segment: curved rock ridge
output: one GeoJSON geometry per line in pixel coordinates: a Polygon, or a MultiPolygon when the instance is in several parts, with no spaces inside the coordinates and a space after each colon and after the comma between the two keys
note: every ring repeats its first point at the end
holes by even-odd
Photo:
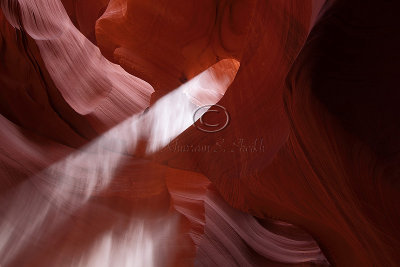
{"type": "Polygon", "coordinates": [[[281,0],[273,1],[251,0],[99,0],[1,0],[0,27],[0,266],[287,266],[396,266],[399,261],[400,234],[398,228],[400,222],[398,194],[400,131],[398,103],[400,99],[397,80],[400,68],[398,2],[370,0],[281,0]],[[223,126],[214,132],[198,126],[223,126]]]}

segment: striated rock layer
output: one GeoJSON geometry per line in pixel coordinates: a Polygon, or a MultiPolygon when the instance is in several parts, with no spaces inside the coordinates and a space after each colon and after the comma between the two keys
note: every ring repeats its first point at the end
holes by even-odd
{"type": "Polygon", "coordinates": [[[400,123],[398,79],[400,69],[398,3],[394,1],[352,0],[286,0],[268,1],[254,0],[186,1],[92,0],[1,0],[0,20],[0,266],[304,266],[395,266],[399,260],[400,234],[399,169],[400,123]],[[223,107],[226,112],[226,126],[216,131],[202,131],[198,125],[208,119],[208,127],[219,125],[222,113],[212,112],[215,107],[223,107]]]}

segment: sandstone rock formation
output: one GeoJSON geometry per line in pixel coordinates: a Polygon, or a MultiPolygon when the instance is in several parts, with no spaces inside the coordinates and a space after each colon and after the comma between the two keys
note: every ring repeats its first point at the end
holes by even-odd
{"type": "Polygon", "coordinates": [[[250,0],[145,0],[1,0],[0,20],[0,266],[283,266],[287,265],[312,266],[395,266],[399,260],[400,234],[399,169],[400,123],[398,79],[400,67],[399,3],[395,1],[357,0],[282,0],[272,1],[250,0]],[[223,107],[227,115],[227,124],[217,131],[206,132],[193,125],[193,115],[202,110],[212,127],[222,113],[212,112],[214,104],[223,107]]]}

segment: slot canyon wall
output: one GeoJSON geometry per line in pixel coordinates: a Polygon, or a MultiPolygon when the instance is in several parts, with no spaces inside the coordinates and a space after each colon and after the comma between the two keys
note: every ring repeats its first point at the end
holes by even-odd
{"type": "Polygon", "coordinates": [[[400,93],[398,79],[400,75],[400,2],[368,0],[104,0],[1,0],[0,27],[0,266],[281,266],[396,266],[400,260],[400,93]],[[220,130],[206,131],[197,125],[207,119],[211,126],[219,125],[222,113],[226,122],[220,130]],[[221,106],[224,112],[209,112],[221,106]]]}

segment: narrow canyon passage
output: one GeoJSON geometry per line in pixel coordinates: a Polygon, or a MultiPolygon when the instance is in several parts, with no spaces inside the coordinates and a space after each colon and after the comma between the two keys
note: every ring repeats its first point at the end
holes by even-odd
{"type": "Polygon", "coordinates": [[[400,67],[399,3],[394,1],[352,0],[217,0],[35,0],[0,0],[0,266],[7,266],[288,266],[395,266],[399,260],[399,171],[400,123],[398,79],[400,67]]]}

